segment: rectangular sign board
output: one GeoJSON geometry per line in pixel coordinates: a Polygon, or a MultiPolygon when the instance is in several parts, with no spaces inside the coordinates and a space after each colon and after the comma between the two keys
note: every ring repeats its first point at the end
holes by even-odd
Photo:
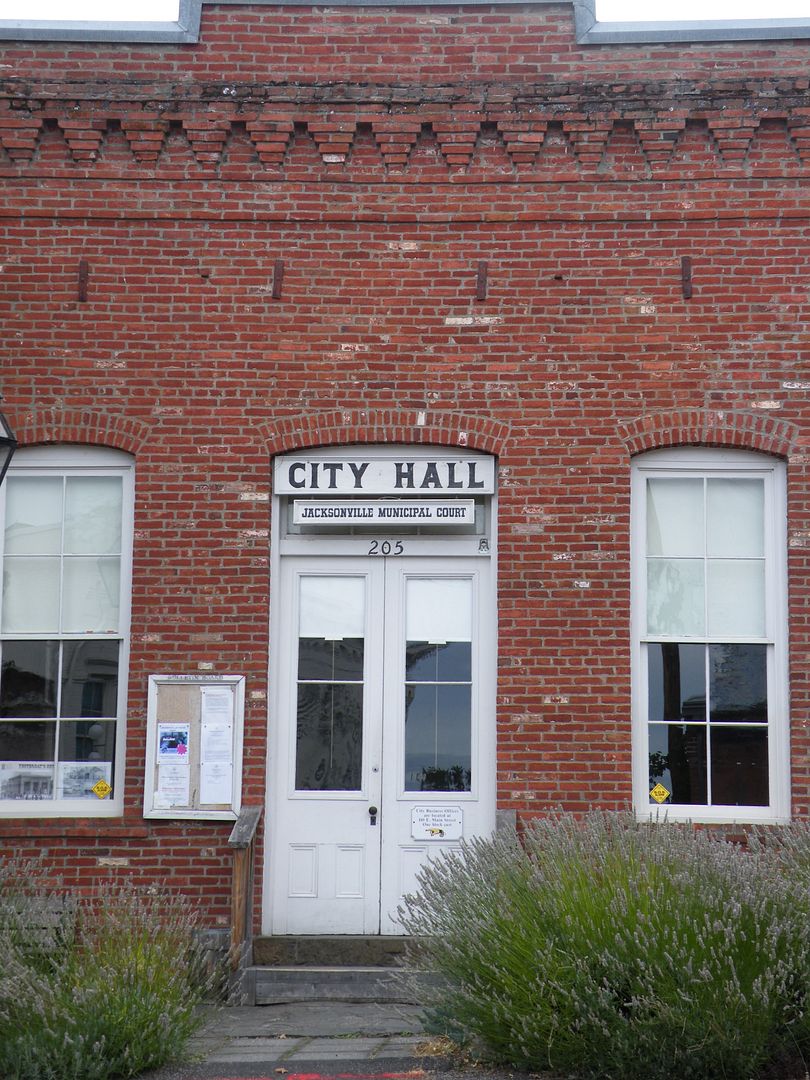
{"type": "Polygon", "coordinates": [[[348,454],[343,457],[326,456],[320,457],[287,455],[277,458],[274,465],[274,492],[281,495],[312,494],[326,495],[435,494],[453,495],[470,494],[488,495],[494,492],[495,475],[493,458],[468,456],[423,458],[415,455],[411,459],[405,454],[398,459],[348,454]]]}
{"type": "Polygon", "coordinates": [[[411,813],[411,835],[413,839],[441,841],[461,839],[463,834],[463,809],[459,806],[426,805],[428,806],[413,806],[411,813]]]}
{"type": "Polygon", "coordinates": [[[461,500],[450,502],[431,501],[375,502],[319,500],[307,500],[295,499],[293,503],[293,520],[295,525],[315,525],[320,524],[370,526],[424,525],[451,526],[475,524],[475,504],[473,500],[461,500]]]}

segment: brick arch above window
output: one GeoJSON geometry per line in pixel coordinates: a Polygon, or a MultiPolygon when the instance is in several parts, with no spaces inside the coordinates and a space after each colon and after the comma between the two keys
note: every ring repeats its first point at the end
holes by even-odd
{"type": "Polygon", "coordinates": [[[42,444],[60,443],[104,446],[136,454],[144,447],[150,432],[150,426],[143,421],[132,417],[99,413],[88,410],[45,410],[38,412],[16,413],[9,411],[7,416],[21,447],[42,444]]]}
{"type": "Polygon", "coordinates": [[[800,431],[796,425],[766,413],[758,414],[750,412],[702,409],[685,409],[646,414],[619,425],[618,433],[631,456],[650,450],[685,445],[699,445],[745,449],[785,457],[796,451],[800,437],[800,431]]]}
{"type": "Polygon", "coordinates": [[[509,431],[507,426],[490,418],[458,413],[438,413],[429,411],[385,409],[381,410],[341,410],[294,417],[263,425],[260,429],[271,454],[320,446],[372,443],[393,443],[453,446],[496,454],[503,454],[509,431]]]}

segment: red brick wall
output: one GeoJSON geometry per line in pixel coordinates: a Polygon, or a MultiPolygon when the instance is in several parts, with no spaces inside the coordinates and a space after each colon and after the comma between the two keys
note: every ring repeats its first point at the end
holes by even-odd
{"type": "Polygon", "coordinates": [[[267,714],[269,465],[272,452],[320,443],[409,440],[475,447],[500,455],[499,803],[530,815],[552,807],[625,806],[630,798],[628,502],[631,453],[681,441],[740,446],[781,454],[789,463],[793,798],[797,814],[810,811],[808,755],[808,483],[810,123],[806,44],[577,47],[568,6],[542,7],[332,10],[206,7],[198,46],[8,44],[0,50],[0,160],[2,232],[3,406],[24,442],[82,441],[122,447],[136,454],[137,490],[126,810],[121,821],[0,822],[2,846],[45,851],[53,867],[73,880],[110,874],[167,882],[197,897],[211,925],[228,922],[228,824],[143,821],[142,794],[147,675],[196,671],[199,664],[247,676],[244,802],[263,802],[267,714]],[[681,259],[693,260],[693,297],[682,296],[681,259]],[[476,301],[476,272],[488,263],[488,296],[476,301]],[[283,295],[272,298],[273,265],[284,260],[283,295]],[[77,299],[80,259],[89,265],[87,300],[77,299]]]}

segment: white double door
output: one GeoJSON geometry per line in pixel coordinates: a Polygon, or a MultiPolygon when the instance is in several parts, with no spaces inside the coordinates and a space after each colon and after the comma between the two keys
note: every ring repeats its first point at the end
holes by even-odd
{"type": "Polygon", "coordinates": [[[268,811],[270,848],[265,896],[271,899],[265,929],[278,934],[394,934],[402,932],[395,914],[404,894],[415,890],[418,868],[428,859],[470,837],[492,833],[495,818],[494,619],[489,560],[457,558],[283,558],[275,621],[277,698],[271,717],[271,770],[268,811]]]}

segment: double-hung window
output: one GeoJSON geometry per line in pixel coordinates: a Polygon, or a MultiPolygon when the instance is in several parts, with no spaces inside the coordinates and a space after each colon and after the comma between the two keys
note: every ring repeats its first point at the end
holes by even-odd
{"type": "Polygon", "coordinates": [[[0,599],[0,813],[9,816],[108,816],[121,813],[132,524],[132,459],[126,454],[101,448],[41,447],[19,450],[0,490],[0,532],[3,572],[0,599]]]}
{"type": "Polygon", "coordinates": [[[772,457],[744,452],[693,448],[652,452],[635,459],[633,471],[634,789],[636,809],[645,814],[660,808],[670,816],[704,820],[777,821],[790,815],[786,656],[786,557],[784,465],[772,457]]]}

